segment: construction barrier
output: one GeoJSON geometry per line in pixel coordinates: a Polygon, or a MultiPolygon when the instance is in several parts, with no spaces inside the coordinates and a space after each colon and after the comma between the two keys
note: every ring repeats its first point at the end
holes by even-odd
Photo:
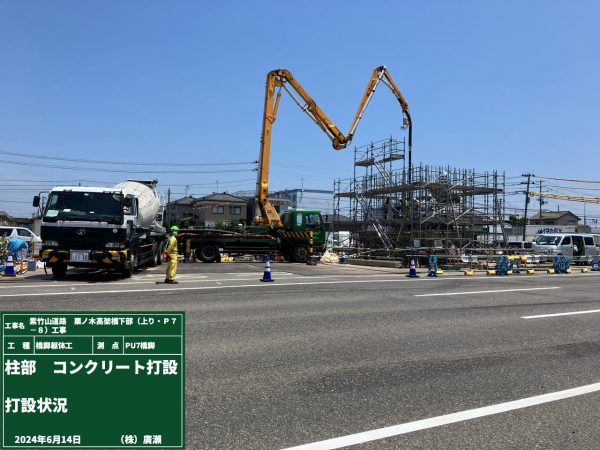
{"type": "Polygon", "coordinates": [[[568,257],[564,256],[556,256],[554,259],[553,265],[554,273],[561,274],[571,273],[570,266],[570,261],[568,257]]]}
{"type": "Polygon", "coordinates": [[[438,273],[438,260],[437,256],[433,255],[430,255],[428,259],[428,272],[427,276],[430,277],[437,277],[438,273]]]}
{"type": "Polygon", "coordinates": [[[226,253],[221,253],[220,256],[220,261],[223,262],[233,262],[234,258],[228,254],[226,253]]]}
{"type": "Polygon", "coordinates": [[[519,274],[520,272],[520,261],[516,259],[515,258],[512,262],[511,266],[511,270],[513,274],[519,274]]]}
{"type": "Polygon", "coordinates": [[[503,276],[509,275],[510,265],[510,261],[507,256],[503,255],[501,256],[500,256],[496,262],[496,267],[495,269],[496,275],[503,276]]]}

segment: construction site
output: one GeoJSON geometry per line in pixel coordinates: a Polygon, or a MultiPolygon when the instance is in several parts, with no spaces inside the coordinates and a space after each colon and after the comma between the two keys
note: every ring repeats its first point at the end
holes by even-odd
{"type": "Polygon", "coordinates": [[[354,148],[353,178],[334,180],[334,211],[331,230],[342,246],[363,256],[396,256],[399,252],[414,251],[420,249],[424,252],[434,250],[439,254],[459,254],[469,249],[491,246],[492,242],[503,237],[505,178],[504,172],[478,172],[474,169],[468,169],[444,166],[407,164],[407,140],[390,138],[354,148]]]}

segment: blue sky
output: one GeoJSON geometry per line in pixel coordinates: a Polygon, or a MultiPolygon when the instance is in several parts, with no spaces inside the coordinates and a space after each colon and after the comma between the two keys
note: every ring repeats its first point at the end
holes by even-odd
{"type": "MultiPolygon", "coordinates": [[[[0,181],[0,210],[26,215],[34,210],[27,205],[33,194],[61,181],[89,180],[115,183],[124,178],[158,178],[163,192],[170,186],[176,198],[187,192],[198,195],[217,191],[253,190],[256,184],[251,162],[258,157],[266,73],[275,68],[288,68],[336,124],[346,132],[372,69],[385,64],[407,99],[413,119],[413,161],[419,163],[507,173],[510,191],[517,191],[521,173],[576,179],[598,180],[600,77],[600,3],[593,1],[328,1],[283,2],[279,1],[4,1],[0,1],[0,152],[4,163],[0,181]],[[131,170],[132,166],[45,160],[5,154],[6,152],[101,161],[158,163],[135,168],[149,173],[112,173],[107,170],[131,170]],[[31,163],[78,168],[70,170],[35,166],[31,163]],[[193,164],[242,163],[237,165],[193,166],[193,164]],[[168,170],[213,173],[174,173],[168,170]],[[166,162],[188,166],[163,166],[166,162]]],[[[285,96],[273,132],[270,185],[272,190],[290,188],[332,189],[333,179],[352,176],[353,150],[334,151],[325,135],[285,96]]],[[[402,138],[400,108],[390,92],[380,87],[355,134],[353,146],[392,136],[402,138]]],[[[560,207],[582,214],[582,203],[563,203],[560,207]]],[[[523,207],[523,195],[508,196],[509,205],[523,207]]],[[[587,215],[600,216],[600,208],[587,205],[587,215]]],[[[555,210],[559,204],[552,200],[548,207],[555,210]]]]}

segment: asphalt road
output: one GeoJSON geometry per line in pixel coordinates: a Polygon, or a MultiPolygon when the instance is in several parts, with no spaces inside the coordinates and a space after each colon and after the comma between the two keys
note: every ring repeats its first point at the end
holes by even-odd
{"type": "Polygon", "coordinates": [[[226,263],[218,264],[179,264],[178,286],[155,284],[164,278],[163,268],[141,270],[129,281],[103,274],[77,273],[58,283],[39,272],[24,281],[0,281],[0,306],[3,310],[186,311],[186,443],[188,448],[272,449],[319,443],[311,448],[335,448],[329,439],[346,437],[334,443],[367,449],[412,448],[432,449],[496,448],[587,449],[600,448],[600,273],[497,277],[452,275],[447,272],[443,277],[410,279],[395,269],[342,266],[312,266],[272,263],[273,283],[260,283],[263,269],[260,264],[226,263]],[[574,312],[578,314],[525,318],[532,316],[574,312]]]}

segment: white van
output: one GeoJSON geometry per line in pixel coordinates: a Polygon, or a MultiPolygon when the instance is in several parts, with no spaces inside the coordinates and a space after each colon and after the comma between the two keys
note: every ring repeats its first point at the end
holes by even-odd
{"type": "Polygon", "coordinates": [[[597,248],[592,234],[573,233],[553,233],[540,235],[535,240],[533,246],[533,250],[538,252],[547,253],[553,256],[558,255],[562,255],[570,257],[575,262],[591,262],[593,256],[598,254],[597,248]]]}
{"type": "Polygon", "coordinates": [[[508,241],[506,245],[507,249],[527,250],[531,250],[533,247],[533,242],[521,241],[508,241]]]}
{"type": "Polygon", "coordinates": [[[31,231],[27,228],[11,226],[0,226],[0,237],[4,236],[7,238],[13,237],[17,237],[27,242],[29,247],[29,251],[36,253],[40,251],[41,247],[41,238],[36,235],[31,231]]]}

